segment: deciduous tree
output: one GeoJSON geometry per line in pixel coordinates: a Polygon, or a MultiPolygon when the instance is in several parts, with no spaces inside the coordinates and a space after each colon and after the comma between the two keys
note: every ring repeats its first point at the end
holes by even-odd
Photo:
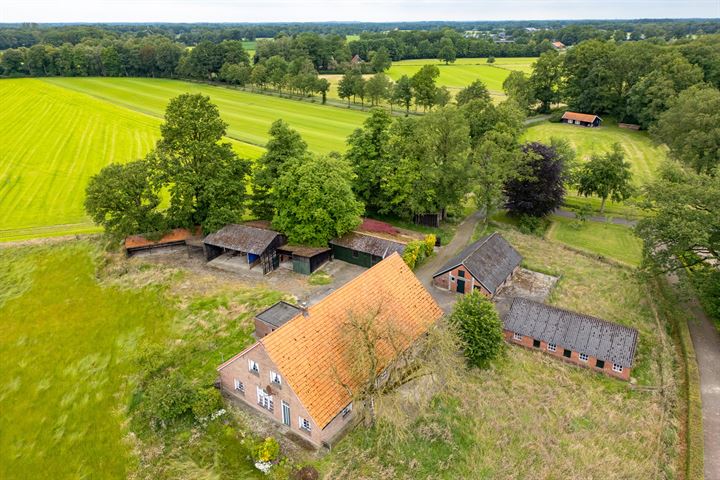
{"type": "Polygon", "coordinates": [[[498,313],[493,303],[477,290],[463,296],[455,305],[452,313],[449,318],[449,322],[457,331],[462,343],[463,352],[467,361],[470,366],[483,368],[502,353],[504,348],[503,329],[498,313]]]}
{"type": "Polygon", "coordinates": [[[411,79],[406,75],[404,75],[394,84],[391,98],[393,103],[404,106],[407,115],[411,106],[413,97],[412,84],[411,79]]]}
{"type": "Polygon", "coordinates": [[[437,88],[435,83],[439,73],[438,67],[434,65],[424,65],[419,71],[415,73],[411,79],[412,89],[416,105],[422,106],[424,111],[435,106],[437,88]]]}
{"type": "Polygon", "coordinates": [[[527,144],[523,147],[524,158],[522,162],[523,168],[521,174],[506,183],[504,191],[507,198],[506,207],[510,214],[517,216],[528,215],[535,217],[542,217],[552,212],[562,204],[565,192],[564,184],[566,176],[563,159],[552,146],[535,142],[527,144]]]}
{"type": "Polygon", "coordinates": [[[601,200],[600,214],[604,214],[605,203],[608,198],[615,202],[620,202],[625,200],[633,194],[631,165],[624,160],[624,153],[619,143],[614,143],[611,151],[603,154],[593,154],[590,161],[582,166],[578,175],[577,182],[578,192],[584,196],[597,195],[601,200]]]}

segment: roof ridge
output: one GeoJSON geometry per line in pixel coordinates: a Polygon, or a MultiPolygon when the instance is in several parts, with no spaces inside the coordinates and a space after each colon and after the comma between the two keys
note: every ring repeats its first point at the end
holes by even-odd
{"type": "MultiPolygon", "coordinates": [[[[477,245],[464,257],[462,258],[462,262],[459,263],[464,263],[467,259],[484,245],[486,244],[488,240],[494,236],[498,232],[492,232],[491,234],[487,235],[484,239],[480,239],[476,241],[477,245]]],[[[467,246],[473,246],[471,245],[473,244],[469,245],[467,246]]]]}
{"type": "Polygon", "coordinates": [[[568,309],[569,308],[560,307],[522,297],[514,297],[511,307],[517,301],[529,303],[551,308],[562,312],[566,314],[582,316],[611,326],[615,326],[627,329],[633,331],[640,333],[636,328],[620,324],[616,322],[609,321],[589,314],[568,309]]]}
{"type": "Polygon", "coordinates": [[[349,233],[359,234],[357,235],[363,235],[374,238],[392,242],[400,244],[404,244],[401,241],[390,239],[370,233],[370,232],[361,231],[353,230],[353,231],[349,233]]]}

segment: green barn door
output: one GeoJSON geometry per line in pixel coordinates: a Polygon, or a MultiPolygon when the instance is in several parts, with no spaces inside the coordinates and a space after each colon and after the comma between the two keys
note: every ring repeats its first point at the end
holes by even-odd
{"type": "Polygon", "coordinates": [[[465,280],[459,279],[457,279],[457,292],[460,293],[465,293],[465,280]]]}

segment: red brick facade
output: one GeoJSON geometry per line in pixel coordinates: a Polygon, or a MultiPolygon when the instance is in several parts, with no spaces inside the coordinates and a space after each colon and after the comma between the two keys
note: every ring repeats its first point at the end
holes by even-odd
{"type": "Polygon", "coordinates": [[[219,370],[223,392],[232,398],[243,402],[283,425],[283,401],[288,406],[290,411],[288,428],[319,448],[324,443],[331,444],[350,423],[352,416],[352,410],[344,417],[342,412],[323,428],[315,424],[309,414],[296,395],[284,379],[280,377],[280,384],[271,381],[271,371],[280,374],[279,370],[266,353],[264,345],[257,343],[222,366],[219,370]],[[257,387],[271,395],[273,407],[272,411],[259,405],[257,387]],[[310,432],[300,427],[300,418],[306,419],[310,426],[310,432]],[[249,360],[256,362],[259,371],[255,373],[250,371],[249,360]],[[236,380],[242,384],[243,390],[236,389],[236,380]]]}
{"type": "MultiPolygon", "coordinates": [[[[479,291],[487,297],[492,297],[494,293],[489,292],[478,280],[474,278],[464,266],[461,265],[451,270],[441,274],[433,278],[433,284],[437,287],[457,293],[470,293],[475,290],[479,291]]],[[[498,290],[509,282],[519,267],[516,267],[513,271],[498,288],[498,290]]]]}
{"type": "Polygon", "coordinates": [[[522,336],[519,340],[514,338],[514,332],[508,330],[504,330],[504,334],[505,340],[509,343],[519,345],[534,350],[539,350],[554,357],[558,358],[570,363],[588,368],[625,381],[629,381],[631,370],[629,367],[623,367],[621,372],[614,371],[612,362],[604,362],[604,366],[600,368],[596,366],[598,359],[589,355],[586,361],[579,359],[582,352],[570,351],[570,358],[564,355],[565,350],[562,345],[555,345],[555,352],[548,350],[548,344],[543,341],[539,341],[539,346],[534,346],[534,338],[527,336],[522,336]]]}
{"type": "Polygon", "coordinates": [[[257,318],[254,319],[255,331],[255,338],[259,340],[275,330],[276,327],[270,325],[257,318]]]}

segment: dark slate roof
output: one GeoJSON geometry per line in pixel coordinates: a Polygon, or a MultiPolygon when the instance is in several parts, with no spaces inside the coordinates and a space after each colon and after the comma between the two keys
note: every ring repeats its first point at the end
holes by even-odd
{"type": "Polygon", "coordinates": [[[237,251],[261,255],[275,239],[280,234],[277,232],[245,225],[233,224],[229,224],[218,231],[209,235],[204,239],[204,243],[209,245],[226,248],[237,251]]]}
{"type": "Polygon", "coordinates": [[[401,255],[405,249],[405,244],[374,236],[355,232],[351,232],[341,237],[330,241],[330,245],[335,245],[362,252],[383,258],[385,258],[395,252],[401,255]]]}
{"type": "Polygon", "coordinates": [[[279,301],[255,317],[268,324],[276,327],[280,327],[298,315],[302,310],[298,307],[283,301],[279,301]]]}
{"type": "Polygon", "coordinates": [[[473,276],[477,280],[490,292],[494,294],[497,289],[520,263],[523,258],[499,233],[495,232],[471,244],[449,261],[437,272],[433,276],[435,277],[463,264],[473,276]]]}
{"type": "Polygon", "coordinates": [[[557,308],[544,304],[521,298],[515,298],[508,313],[503,320],[505,329],[568,349],[627,367],[632,367],[638,337],[638,330],[586,315],[557,308]]]}
{"type": "Polygon", "coordinates": [[[277,250],[278,252],[289,253],[293,255],[293,256],[309,258],[328,252],[330,249],[326,247],[312,247],[293,245],[285,245],[277,250]]]}

